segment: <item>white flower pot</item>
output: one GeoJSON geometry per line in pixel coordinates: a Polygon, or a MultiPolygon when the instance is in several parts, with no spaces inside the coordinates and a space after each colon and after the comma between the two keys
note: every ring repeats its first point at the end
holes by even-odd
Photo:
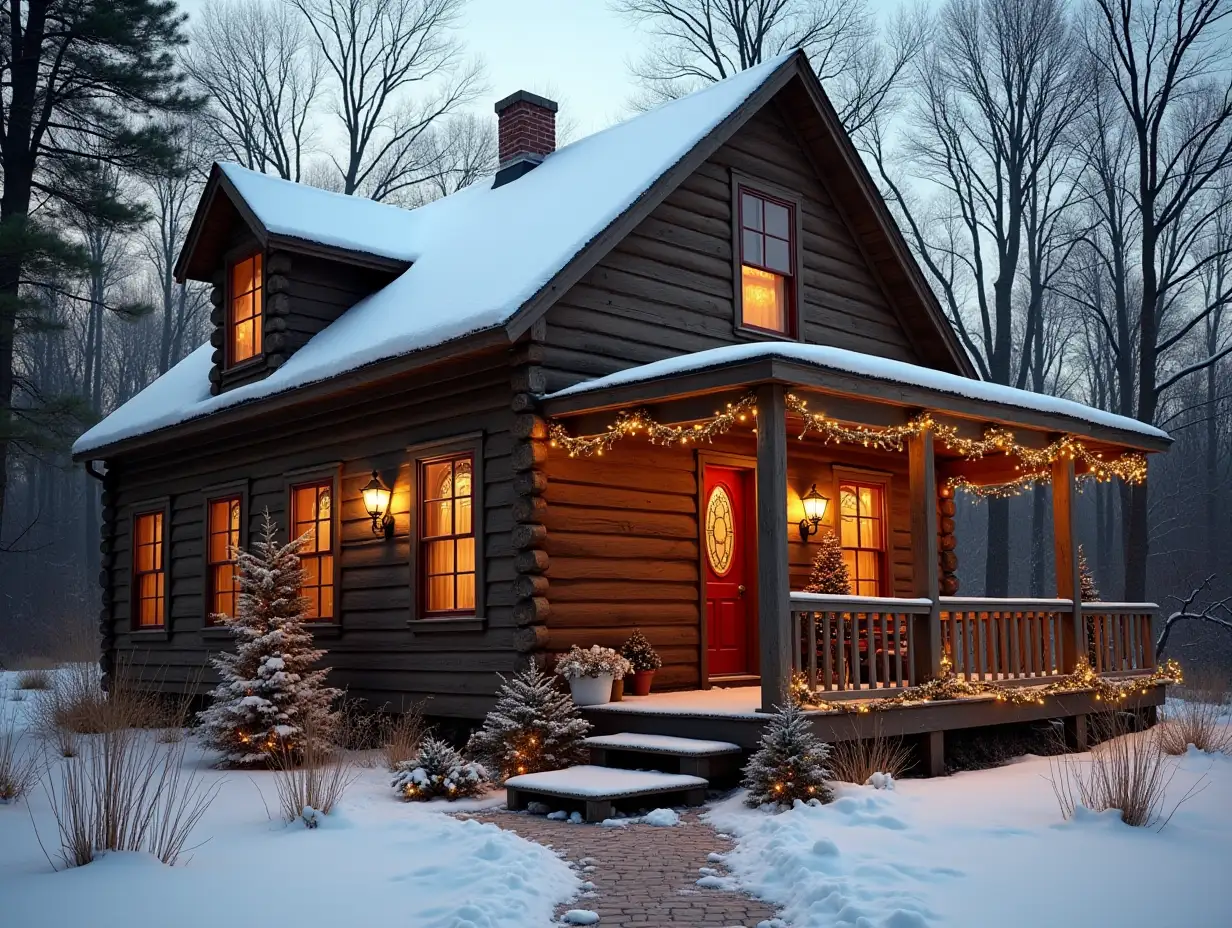
{"type": "Polygon", "coordinates": [[[594,677],[582,677],[569,680],[573,701],[579,706],[584,706],[604,704],[610,702],[613,682],[613,675],[609,673],[594,677]]]}

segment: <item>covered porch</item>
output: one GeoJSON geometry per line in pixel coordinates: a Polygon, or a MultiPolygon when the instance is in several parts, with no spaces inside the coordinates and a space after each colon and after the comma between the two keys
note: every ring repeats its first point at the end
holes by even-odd
{"type": "Polygon", "coordinates": [[[711,350],[642,366],[555,393],[544,400],[553,455],[603,459],[613,469],[638,443],[691,452],[696,463],[699,672],[691,711],[664,712],[665,704],[692,705],[683,693],[618,704],[591,714],[666,728],[689,716],[750,720],[781,702],[790,685],[845,729],[865,713],[825,711],[829,704],[851,700],[889,709],[886,700],[943,677],[969,684],[962,699],[894,705],[902,734],[992,723],[997,688],[1050,687],[1033,706],[1015,706],[1012,719],[1082,715],[1096,705],[1090,694],[1054,692],[1086,661],[1103,678],[1148,678],[1155,670],[1152,624],[1156,606],[1149,603],[1081,603],[1075,497],[1083,480],[1145,480],[1147,452],[1164,451],[1171,440],[1157,429],[1079,404],[838,349],[768,341],[711,350]],[[999,599],[958,596],[953,493],[986,495],[1019,491],[1038,483],[1051,483],[1056,592],[1048,599],[999,599]],[[747,467],[747,504],[750,542],[733,556],[748,559],[747,581],[728,583],[723,551],[707,533],[707,499],[717,481],[707,471],[747,467]],[[853,581],[851,595],[806,594],[803,581],[820,530],[841,534],[853,581]],[[714,673],[714,662],[727,660],[715,643],[729,599],[752,623],[747,643],[756,653],[745,673],[714,673]],[[881,539],[878,546],[845,537],[865,517],[881,539]],[[861,510],[860,487],[885,494],[875,519],[861,510]],[[704,693],[716,685],[738,688],[739,696],[704,693]]]}

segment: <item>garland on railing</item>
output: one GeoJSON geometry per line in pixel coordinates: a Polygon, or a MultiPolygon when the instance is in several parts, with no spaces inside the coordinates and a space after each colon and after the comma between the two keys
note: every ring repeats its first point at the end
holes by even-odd
{"type": "MultiPolygon", "coordinates": [[[[846,425],[821,413],[810,412],[806,401],[788,392],[785,405],[805,421],[799,440],[812,432],[821,435],[827,443],[859,444],[874,449],[902,451],[906,439],[930,431],[945,448],[970,461],[998,452],[1018,458],[1018,468],[1028,471],[1011,481],[991,486],[977,486],[961,476],[949,479],[948,485],[984,497],[1011,496],[1051,479],[1050,467],[1054,461],[1072,459],[1085,465],[1084,478],[1105,482],[1115,477],[1133,485],[1144,481],[1148,467],[1144,454],[1129,451],[1111,460],[1088,450],[1080,438],[1068,434],[1042,448],[1032,448],[1019,444],[1010,430],[990,425],[979,439],[963,437],[956,426],[939,423],[926,411],[902,425],[881,427],[846,425]]],[[[756,417],[756,397],[751,392],[708,419],[689,426],[666,425],[655,420],[645,408],[621,412],[601,435],[573,437],[557,420],[548,424],[551,447],[563,447],[571,457],[601,455],[625,437],[645,433],[652,444],[671,446],[708,443],[737,425],[756,417]]]]}
{"type": "Polygon", "coordinates": [[[1088,691],[1094,692],[1096,700],[1115,704],[1148,692],[1159,685],[1180,684],[1183,680],[1181,666],[1171,658],[1146,677],[1115,679],[1100,675],[1090,665],[1085,655],[1079,657],[1075,670],[1062,679],[1045,684],[1010,686],[988,682],[964,680],[955,674],[948,656],[942,655],[942,674],[935,679],[908,689],[894,696],[862,701],[827,702],[809,688],[806,675],[799,672],[793,674],[790,686],[790,698],[802,705],[824,711],[857,714],[939,701],[993,695],[997,701],[1013,705],[1044,704],[1044,697],[1088,691]]]}

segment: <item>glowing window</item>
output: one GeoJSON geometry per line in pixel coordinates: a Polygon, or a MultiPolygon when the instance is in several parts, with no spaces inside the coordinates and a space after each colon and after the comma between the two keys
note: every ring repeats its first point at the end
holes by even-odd
{"type": "Polygon", "coordinates": [[[794,206],[742,188],[739,192],[741,275],[741,323],[746,326],[782,334],[791,334],[793,318],[794,232],[794,206]]]}
{"type": "Polygon", "coordinates": [[[165,614],[166,582],[164,564],[164,512],[139,513],[134,520],[134,613],[135,625],[139,628],[157,628],[165,625],[165,614]]]}
{"type": "Polygon", "coordinates": [[[238,495],[210,500],[207,505],[207,581],[209,585],[209,606],[206,621],[210,623],[215,615],[236,616],[238,589],[236,578],[235,550],[240,545],[241,501],[238,495]]]}
{"type": "Polygon", "coordinates": [[[237,365],[262,353],[263,285],[263,265],[261,252],[233,264],[230,272],[229,317],[229,365],[237,365]]]}
{"type": "Polygon", "coordinates": [[[332,514],[333,481],[325,480],[292,487],[292,537],[308,536],[300,551],[301,568],[305,574],[301,592],[307,603],[307,614],[310,620],[327,621],[333,619],[335,606],[334,573],[334,536],[332,514]]]}
{"type": "Polygon", "coordinates": [[[474,460],[470,454],[422,462],[418,484],[420,497],[421,579],[423,614],[474,613],[476,600],[476,556],[472,477],[474,460]]]}
{"type": "Polygon", "coordinates": [[[864,596],[882,596],[886,545],[885,518],[885,487],[881,484],[843,481],[840,485],[840,541],[843,551],[843,557],[848,569],[853,594],[864,596]]]}
{"type": "Polygon", "coordinates": [[[712,488],[706,507],[705,522],[705,537],[707,554],[711,568],[716,576],[723,576],[730,570],[735,547],[734,514],[731,499],[726,489],[719,484],[712,488]]]}

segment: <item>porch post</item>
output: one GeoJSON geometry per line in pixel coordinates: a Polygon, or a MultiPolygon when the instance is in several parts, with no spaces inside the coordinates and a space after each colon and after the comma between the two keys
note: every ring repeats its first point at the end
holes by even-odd
{"type": "Polygon", "coordinates": [[[1078,544],[1075,513],[1075,468],[1073,459],[1060,459],[1053,462],[1051,474],[1056,585],[1058,598],[1071,599],[1070,621],[1063,624],[1060,646],[1062,660],[1061,673],[1070,673],[1076,666],[1078,657],[1085,652],[1085,629],[1083,620],[1078,563],[1078,544]]]}
{"type": "Polygon", "coordinates": [[[762,710],[770,711],[784,700],[789,682],[792,652],[787,524],[787,480],[786,469],[787,447],[785,392],[781,384],[764,384],[757,388],[757,468],[756,472],[757,528],[757,601],[759,630],[761,694],[762,710]]]}
{"type": "Polygon", "coordinates": [[[915,653],[910,656],[913,663],[913,676],[917,684],[936,678],[940,674],[942,649],[939,598],[938,530],[937,499],[933,433],[926,430],[908,439],[909,487],[913,568],[913,593],[915,597],[931,599],[932,606],[928,615],[913,616],[915,653]]]}

